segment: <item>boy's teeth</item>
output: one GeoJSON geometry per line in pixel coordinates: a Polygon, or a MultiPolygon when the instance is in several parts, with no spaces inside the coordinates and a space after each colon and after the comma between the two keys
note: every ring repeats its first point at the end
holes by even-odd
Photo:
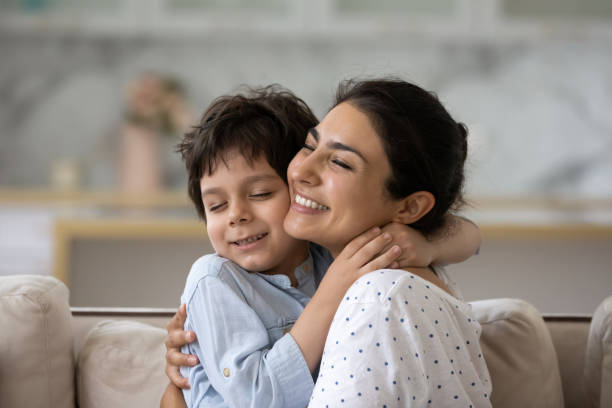
{"type": "Polygon", "coordinates": [[[318,203],[309,199],[306,199],[297,194],[295,199],[296,203],[300,204],[300,205],[314,209],[321,210],[325,210],[329,209],[328,207],[318,203]]]}
{"type": "Polygon", "coordinates": [[[258,240],[262,238],[267,234],[264,233],[259,235],[247,238],[247,239],[236,241],[236,244],[240,245],[244,245],[258,240]]]}

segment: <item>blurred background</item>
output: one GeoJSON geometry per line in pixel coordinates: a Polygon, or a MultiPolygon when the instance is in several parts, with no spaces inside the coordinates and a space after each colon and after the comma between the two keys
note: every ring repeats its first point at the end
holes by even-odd
{"type": "Polygon", "coordinates": [[[189,266],[200,255],[213,251],[187,197],[185,169],[174,148],[185,128],[195,121],[214,97],[237,90],[241,84],[256,86],[279,82],[304,99],[321,119],[329,106],[338,80],[355,76],[398,75],[436,92],[453,115],[470,127],[467,192],[471,204],[463,213],[481,225],[485,239],[479,255],[450,269],[468,300],[498,297],[525,298],[546,313],[590,313],[612,289],[612,7],[608,0],[19,0],[0,0],[0,274],[52,274],[69,284],[72,306],[177,307],[189,266]]]}

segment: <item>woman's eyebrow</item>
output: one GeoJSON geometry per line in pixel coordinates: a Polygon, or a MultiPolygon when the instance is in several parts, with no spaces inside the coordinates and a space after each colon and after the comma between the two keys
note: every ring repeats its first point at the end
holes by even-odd
{"type": "MultiPolygon", "coordinates": [[[[332,149],[348,151],[353,153],[357,155],[366,163],[368,163],[368,161],[362,153],[358,150],[354,148],[344,144],[340,142],[333,142],[333,141],[326,144],[326,146],[332,149]]],[[[312,135],[314,139],[318,142],[319,140],[319,134],[316,128],[311,128],[308,132],[308,134],[312,135]]]]}
{"type": "Polygon", "coordinates": [[[318,142],[319,140],[319,134],[316,128],[312,128],[308,130],[307,134],[308,134],[312,135],[314,139],[318,142]]]}
{"type": "Polygon", "coordinates": [[[340,142],[336,142],[330,141],[332,142],[327,143],[327,146],[332,149],[348,151],[353,153],[360,157],[365,163],[368,163],[368,161],[362,153],[356,149],[340,142]]]}

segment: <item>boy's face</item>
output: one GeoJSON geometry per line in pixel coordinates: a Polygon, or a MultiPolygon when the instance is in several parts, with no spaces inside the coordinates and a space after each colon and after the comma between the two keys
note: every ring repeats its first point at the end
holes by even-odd
{"type": "Polygon", "coordinates": [[[263,155],[250,165],[238,151],[231,151],[224,155],[225,162],[217,157],[216,167],[211,175],[206,174],[200,179],[200,184],[206,216],[209,239],[218,254],[233,261],[246,270],[271,274],[292,274],[295,267],[307,258],[307,243],[287,235],[282,225],[290,205],[289,188],[269,164],[263,155]]]}

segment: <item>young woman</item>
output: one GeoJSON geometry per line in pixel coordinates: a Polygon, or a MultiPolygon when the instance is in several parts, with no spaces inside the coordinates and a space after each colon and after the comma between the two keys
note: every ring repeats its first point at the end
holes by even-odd
{"type": "MultiPolygon", "coordinates": [[[[294,237],[315,242],[329,249],[336,259],[348,256],[354,251],[348,243],[363,230],[392,222],[408,224],[426,234],[434,232],[442,226],[447,213],[460,203],[467,144],[465,126],[454,121],[434,95],[402,80],[373,80],[360,82],[350,81],[340,85],[335,105],[318,126],[309,132],[304,147],[289,165],[288,178],[293,203],[285,220],[285,230],[294,237]],[[305,199],[317,203],[316,210],[302,205],[305,199]]],[[[326,316],[330,307],[322,293],[330,287],[351,284],[336,310],[333,322],[328,332],[319,374],[310,405],[315,407],[336,406],[490,406],[491,382],[479,343],[480,325],[471,316],[470,306],[459,299],[441,270],[432,268],[413,268],[375,271],[358,278],[359,271],[337,271],[330,268],[317,291],[301,315],[313,318],[303,319],[291,329],[307,361],[318,361],[321,351],[315,339],[320,337],[321,316],[326,316]],[[302,341],[309,335],[313,337],[313,341],[302,341]]]]}

